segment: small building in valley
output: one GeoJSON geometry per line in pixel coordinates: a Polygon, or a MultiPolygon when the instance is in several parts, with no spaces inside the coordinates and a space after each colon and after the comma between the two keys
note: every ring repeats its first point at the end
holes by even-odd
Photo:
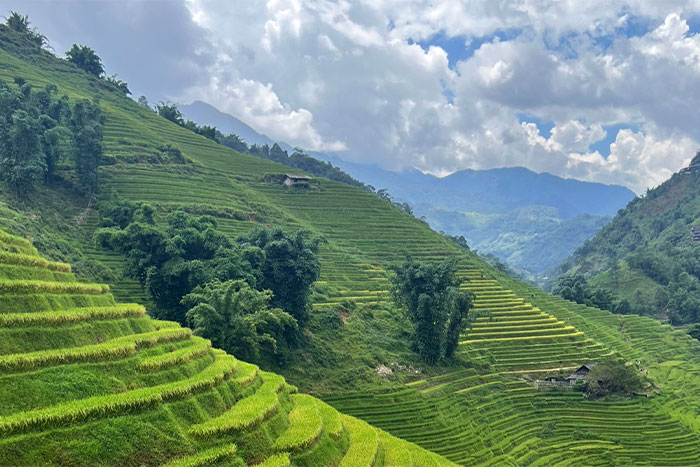
{"type": "Polygon", "coordinates": [[[292,186],[298,183],[303,182],[307,182],[307,183],[311,181],[311,177],[303,175],[299,175],[285,174],[283,179],[282,184],[286,186],[292,186]]]}
{"type": "Polygon", "coordinates": [[[568,377],[566,379],[567,382],[572,385],[579,379],[584,379],[596,364],[597,363],[588,363],[590,364],[585,364],[580,367],[568,377]]]}
{"type": "Polygon", "coordinates": [[[542,380],[535,380],[535,388],[539,391],[553,391],[557,390],[562,391],[571,391],[574,387],[576,381],[584,379],[596,364],[597,363],[589,363],[581,366],[569,376],[565,378],[557,376],[552,376],[542,380]]]}

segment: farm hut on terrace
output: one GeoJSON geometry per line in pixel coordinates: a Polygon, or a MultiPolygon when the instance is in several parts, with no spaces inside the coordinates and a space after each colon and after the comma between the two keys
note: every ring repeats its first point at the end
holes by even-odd
{"type": "Polygon", "coordinates": [[[566,379],[569,383],[573,385],[577,380],[584,379],[596,364],[597,363],[588,363],[590,364],[585,364],[580,367],[568,377],[566,379]]]}
{"type": "Polygon", "coordinates": [[[285,174],[285,176],[282,182],[283,185],[288,186],[292,186],[298,183],[303,182],[307,182],[311,181],[311,177],[303,175],[299,175],[285,174]]]}

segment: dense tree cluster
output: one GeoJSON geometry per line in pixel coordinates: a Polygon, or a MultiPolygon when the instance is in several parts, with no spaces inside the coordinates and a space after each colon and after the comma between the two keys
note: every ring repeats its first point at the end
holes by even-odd
{"type": "Polygon", "coordinates": [[[320,264],[316,257],[317,241],[307,239],[304,232],[287,233],[279,229],[256,229],[234,241],[218,230],[216,220],[210,216],[195,217],[180,211],[170,213],[163,225],[157,224],[153,208],[146,204],[137,205],[116,199],[102,204],[100,209],[104,227],[96,231],[96,242],[127,257],[126,274],[138,280],[157,306],[153,313],[157,317],[195,326],[204,337],[219,341],[226,350],[238,350],[255,357],[263,347],[275,351],[278,338],[284,336],[286,342],[294,337],[293,330],[307,323],[310,306],[310,287],[320,274],[320,264]],[[225,330],[215,329],[214,323],[221,323],[236,335],[249,337],[237,347],[222,334],[225,330]],[[249,307],[228,303],[243,298],[254,300],[249,307]]]}
{"type": "Polygon", "coordinates": [[[196,288],[181,300],[188,309],[186,316],[188,323],[196,334],[208,338],[215,347],[225,349],[240,358],[250,361],[260,361],[262,352],[273,355],[281,353],[281,347],[287,343],[287,336],[298,328],[297,321],[289,314],[278,308],[273,308],[269,305],[273,294],[268,290],[259,291],[253,288],[244,280],[230,280],[223,283],[217,280],[196,288]]]}
{"type": "Polygon", "coordinates": [[[620,314],[627,314],[631,313],[631,308],[628,300],[616,300],[613,294],[610,290],[603,288],[590,286],[583,275],[577,274],[567,274],[559,278],[552,291],[553,294],[558,295],[565,299],[589,306],[611,311],[620,314]]]}
{"type": "Polygon", "coordinates": [[[631,396],[644,390],[645,380],[641,375],[640,371],[635,366],[626,364],[622,361],[613,358],[609,358],[592,367],[590,372],[586,376],[583,384],[576,387],[585,392],[588,397],[595,398],[599,398],[611,395],[616,395],[626,397],[631,396]]]}
{"type": "Polygon", "coordinates": [[[21,198],[25,198],[42,179],[50,183],[60,162],[70,163],[75,170],[82,188],[90,193],[96,189],[97,171],[102,155],[102,129],[104,119],[98,104],[83,99],[71,104],[66,95],[58,97],[56,85],[48,85],[37,92],[24,79],[16,78],[14,87],[0,80],[0,178],[21,198]]]}
{"type": "Polygon", "coordinates": [[[455,276],[456,268],[454,263],[450,261],[439,263],[419,262],[409,258],[404,263],[392,268],[395,274],[392,278],[392,294],[397,305],[406,309],[408,316],[414,327],[412,347],[428,362],[433,363],[452,356],[458,345],[459,337],[468,327],[475,316],[471,313],[473,297],[469,291],[460,291],[459,282],[455,276]]]}

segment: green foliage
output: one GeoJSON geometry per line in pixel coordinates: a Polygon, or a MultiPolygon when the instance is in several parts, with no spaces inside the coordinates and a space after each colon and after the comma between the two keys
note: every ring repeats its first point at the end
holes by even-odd
{"type": "Polygon", "coordinates": [[[271,305],[280,308],[294,317],[301,327],[307,322],[310,305],[311,286],[319,277],[321,268],[317,255],[319,239],[307,240],[305,231],[298,231],[294,233],[288,233],[278,228],[273,229],[257,228],[249,233],[240,237],[238,241],[246,248],[245,254],[255,269],[259,270],[258,277],[259,287],[273,291],[271,305]]]}
{"type": "Polygon", "coordinates": [[[697,323],[692,325],[688,328],[687,332],[690,336],[699,341],[700,341],[700,323],[697,323]]]}
{"type": "Polygon", "coordinates": [[[409,257],[404,264],[392,268],[395,273],[392,279],[392,293],[397,304],[406,308],[410,319],[414,326],[413,344],[416,351],[429,363],[433,363],[443,358],[452,356],[457,347],[460,334],[465,331],[475,316],[470,311],[472,307],[472,294],[467,291],[459,291],[459,283],[455,276],[455,263],[448,261],[437,264],[418,262],[409,257]]]}
{"type": "Polygon", "coordinates": [[[201,127],[191,120],[185,121],[183,116],[176,104],[170,104],[163,102],[161,102],[155,105],[155,109],[158,114],[164,118],[182,127],[213,140],[216,140],[218,132],[215,127],[203,125],[201,127]]]}
{"type": "Polygon", "coordinates": [[[45,46],[48,42],[46,37],[30,27],[30,22],[27,15],[22,15],[14,11],[11,11],[5,22],[6,26],[12,30],[18,33],[28,40],[33,45],[39,48],[45,46]]]}
{"type": "Polygon", "coordinates": [[[79,100],[74,106],[70,123],[74,135],[76,148],[75,159],[76,170],[79,181],[83,189],[90,193],[94,192],[97,186],[97,171],[101,161],[103,149],[102,144],[104,119],[99,105],[88,100],[79,100]]]}
{"type": "Polygon", "coordinates": [[[629,396],[635,393],[642,391],[644,387],[644,381],[635,367],[631,365],[627,365],[622,361],[614,359],[607,359],[594,366],[586,376],[586,391],[589,396],[595,398],[603,397],[614,394],[624,396],[629,396]]]}
{"type": "MultiPolygon", "coordinates": [[[[625,209],[620,210],[615,218],[592,239],[579,248],[573,255],[573,260],[562,268],[563,272],[574,272],[583,274],[595,285],[605,285],[614,294],[611,310],[616,311],[616,302],[628,301],[630,312],[668,320],[675,325],[700,321],[700,244],[692,240],[691,230],[700,215],[700,177],[697,172],[675,174],[663,184],[632,200],[625,209]]],[[[691,165],[697,165],[697,153],[691,165]]]]}
{"type": "MultiPolygon", "coordinates": [[[[102,126],[104,121],[99,106],[86,100],[77,101],[72,109],[67,97],[56,98],[57,90],[56,85],[49,85],[34,93],[30,84],[20,84],[20,89],[14,89],[0,80],[0,178],[10,186],[19,198],[26,199],[42,177],[50,183],[60,162],[73,159],[78,177],[82,187],[89,191],[95,191],[97,170],[102,152],[102,126]]],[[[20,78],[16,83],[24,83],[20,78]]]]}
{"type": "Polygon", "coordinates": [[[298,327],[296,321],[292,316],[278,308],[269,308],[271,293],[267,291],[260,292],[250,287],[248,283],[242,280],[220,282],[216,280],[205,285],[196,287],[193,292],[185,296],[181,301],[188,309],[186,316],[188,322],[196,334],[211,340],[214,346],[225,350],[243,359],[251,361],[259,361],[261,352],[279,353],[278,345],[285,343],[285,336],[298,327]]]}
{"type": "Polygon", "coordinates": [[[38,121],[24,110],[17,110],[11,114],[10,120],[6,118],[0,122],[0,145],[0,178],[13,188],[18,198],[24,198],[33,190],[34,186],[42,177],[45,168],[45,164],[41,152],[38,121]]]}
{"type": "Polygon", "coordinates": [[[110,203],[111,207],[105,211],[111,214],[107,221],[116,226],[97,230],[95,237],[97,243],[124,254],[127,258],[126,273],[139,281],[152,298],[158,308],[155,312],[156,316],[185,323],[187,307],[181,303],[182,298],[200,285],[216,280],[224,281],[243,278],[255,285],[256,281],[251,264],[244,256],[244,252],[217,229],[217,222],[210,216],[192,217],[181,211],[170,214],[164,227],[157,226],[154,222],[152,208],[147,205],[131,207],[122,203],[110,203]]]}
{"type": "Polygon", "coordinates": [[[100,58],[93,49],[85,45],[81,45],[73,44],[71,48],[65,54],[68,60],[79,68],[88,73],[97,77],[101,77],[104,73],[104,67],[100,58]]]}
{"type": "Polygon", "coordinates": [[[369,192],[374,192],[373,188],[357,180],[345,172],[328,162],[319,160],[305,153],[302,149],[296,148],[291,155],[276,143],[271,146],[267,144],[261,145],[254,144],[249,146],[244,140],[234,133],[225,135],[215,130],[215,140],[221,144],[229,147],[239,152],[244,153],[283,164],[287,166],[305,171],[318,177],[322,177],[362,189],[369,192]]]}
{"type": "Polygon", "coordinates": [[[590,286],[583,275],[575,274],[569,274],[560,277],[552,290],[553,294],[578,303],[622,314],[629,314],[631,311],[630,303],[626,300],[622,300],[614,301],[614,295],[610,290],[603,288],[590,286]]]}

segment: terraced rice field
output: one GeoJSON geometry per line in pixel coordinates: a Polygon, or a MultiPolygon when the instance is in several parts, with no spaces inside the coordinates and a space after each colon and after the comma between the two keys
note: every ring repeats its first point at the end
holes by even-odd
{"type": "MultiPolygon", "coordinates": [[[[77,459],[77,463],[94,463],[104,451],[124,465],[154,464],[171,458],[174,465],[232,464],[238,459],[263,465],[317,465],[321,464],[430,465],[443,461],[388,435],[395,435],[465,465],[699,465],[700,441],[700,346],[683,333],[645,317],[616,315],[563,301],[505,276],[375,196],[339,183],[315,179],[316,189],[297,193],[264,181],[264,174],[287,172],[287,167],[231,151],[159,117],[129,100],[96,90],[95,84],[62,62],[31,64],[0,50],[0,78],[10,81],[20,75],[37,86],[58,82],[60,92],[75,98],[99,95],[106,115],[105,154],[115,157],[149,155],[161,144],[175,144],[192,163],[176,166],[119,163],[101,168],[102,197],[113,191],[128,200],[152,202],[161,216],[176,209],[214,215],[222,229],[233,237],[257,225],[303,228],[324,239],[320,252],[322,275],[315,287],[314,308],[337,311],[346,301],[360,305],[389,304],[387,267],[409,255],[426,261],[457,257],[464,288],[474,292],[480,317],[463,337],[459,351],[472,365],[432,378],[423,378],[398,389],[379,393],[334,392],[323,397],[330,405],[384,430],[376,430],[357,420],[340,416],[330,406],[301,397],[279,378],[209,348],[208,344],[169,323],[150,321],[139,306],[118,307],[113,297],[148,304],[136,283],[121,276],[122,259],[85,242],[79,246],[85,255],[109,268],[116,278],[110,289],[66,286],[77,282],[65,265],[43,261],[27,242],[0,234],[0,302],[0,433],[0,462],[77,459]],[[536,392],[532,381],[542,375],[568,374],[573,368],[612,353],[642,363],[659,389],[651,399],[590,401],[575,393],[536,392]]],[[[84,223],[75,227],[81,238],[90,239],[98,221],[92,210],[84,223]]]]}
{"type": "Polygon", "coordinates": [[[697,344],[678,331],[672,339],[677,345],[668,347],[669,331],[655,321],[635,316],[616,317],[608,313],[570,303],[484,269],[466,269],[459,274],[464,280],[462,287],[476,293],[475,307],[483,313],[463,338],[460,348],[471,360],[485,365],[410,383],[404,390],[379,394],[356,393],[330,396],[325,399],[338,409],[361,418],[406,440],[412,441],[461,465],[697,465],[700,461],[696,391],[698,386],[686,371],[697,371],[700,353],[697,344]],[[626,400],[592,401],[575,392],[538,392],[532,381],[539,375],[567,375],[581,364],[593,361],[617,351],[626,351],[643,361],[656,381],[667,386],[660,394],[650,400],[642,397],[626,400]],[[663,355],[693,354],[688,361],[665,362],[663,355]],[[636,336],[649,352],[631,351],[630,346],[636,336]]]}
{"type": "Polygon", "coordinates": [[[107,286],[78,283],[67,264],[45,261],[28,241],[0,232],[0,427],[0,465],[70,464],[75,465],[161,465],[176,466],[249,465],[396,465],[391,459],[402,458],[402,465],[451,465],[447,460],[378,430],[357,419],[340,414],[321,400],[299,393],[280,376],[259,369],[211,347],[210,343],[175,323],[151,320],[141,305],[116,303],[107,286]]]}

